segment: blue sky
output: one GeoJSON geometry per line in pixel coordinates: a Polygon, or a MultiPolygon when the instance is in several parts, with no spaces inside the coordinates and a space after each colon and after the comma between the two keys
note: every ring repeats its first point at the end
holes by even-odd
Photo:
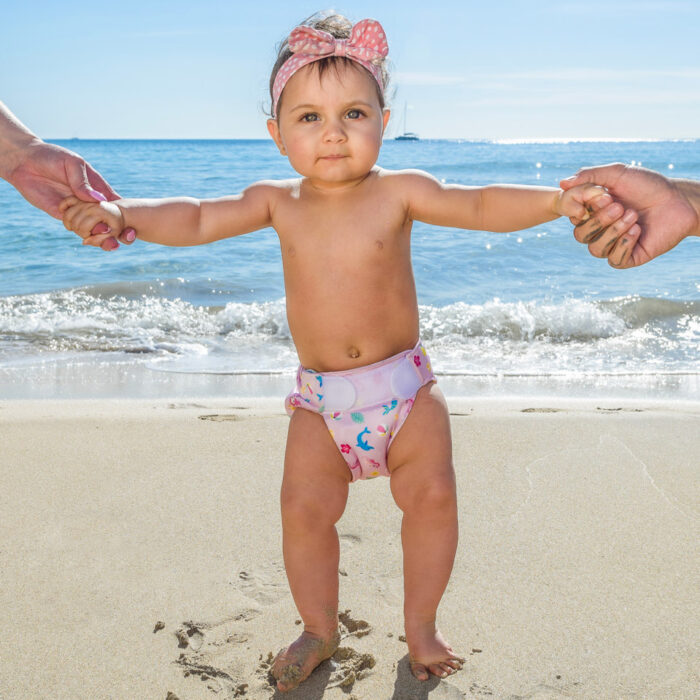
{"type": "Polygon", "coordinates": [[[400,130],[404,104],[408,105],[408,128],[427,138],[504,138],[622,137],[700,138],[700,51],[698,47],[700,4],[697,0],[562,0],[555,2],[444,0],[437,2],[346,2],[331,6],[305,1],[265,0],[256,3],[233,0],[84,2],[72,0],[15,2],[0,0],[0,98],[31,128],[46,138],[267,138],[263,108],[267,101],[267,83],[277,44],[297,22],[317,10],[331,7],[355,20],[371,16],[381,21],[387,31],[394,74],[394,115],[389,134],[400,130]]]}

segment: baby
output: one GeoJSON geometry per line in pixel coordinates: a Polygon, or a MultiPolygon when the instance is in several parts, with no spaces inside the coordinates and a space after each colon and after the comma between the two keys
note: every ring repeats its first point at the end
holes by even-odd
{"type": "MultiPolygon", "coordinates": [[[[381,25],[372,19],[352,24],[339,15],[310,18],[283,42],[270,81],[273,114],[266,124],[273,140],[301,178],[254,183],[238,195],[209,200],[178,198],[156,200],[128,199],[91,205],[70,197],[61,204],[65,226],[97,246],[109,233],[90,235],[99,221],[115,232],[133,226],[143,240],[170,246],[194,246],[273,227],[281,245],[289,326],[301,364],[286,404],[290,419],[281,492],[284,561],[291,592],[305,627],[300,637],[276,656],[272,671],[281,692],[295,687],[337,649],[339,541],[335,525],[343,513],[351,481],[389,476],[391,492],[403,514],[404,622],[412,672],[419,680],[455,673],[464,662],[436,627],[436,612],[452,570],[458,537],[457,506],[448,411],[427,352],[419,340],[419,318],[410,252],[411,230],[414,219],[435,226],[501,232],[528,228],[564,215],[581,222],[598,209],[601,215],[591,218],[591,230],[602,227],[603,211],[613,200],[600,188],[588,184],[564,191],[546,187],[446,185],[418,170],[388,171],[375,166],[390,112],[385,105],[387,40],[381,25]]],[[[614,224],[623,233],[628,229],[618,218],[614,224]]]]}

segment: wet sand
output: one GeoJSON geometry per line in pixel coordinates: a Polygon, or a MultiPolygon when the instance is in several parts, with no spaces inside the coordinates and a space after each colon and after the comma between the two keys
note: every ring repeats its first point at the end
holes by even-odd
{"type": "Polygon", "coordinates": [[[270,657],[301,632],[283,571],[278,502],[287,419],[278,400],[244,399],[27,401],[0,401],[0,624],[0,698],[126,698],[195,700],[201,698],[378,699],[461,698],[692,698],[700,685],[700,573],[700,403],[585,400],[450,400],[460,509],[460,542],[454,572],[439,613],[439,625],[456,650],[468,658],[464,670],[446,680],[415,681],[410,675],[402,627],[400,515],[390,496],[388,479],[353,484],[346,513],[338,525],[341,541],[341,649],[298,690],[282,695],[269,686],[270,657]]]}

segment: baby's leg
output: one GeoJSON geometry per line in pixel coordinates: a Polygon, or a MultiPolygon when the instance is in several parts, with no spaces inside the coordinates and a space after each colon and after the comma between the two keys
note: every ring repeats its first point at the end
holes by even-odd
{"type": "Polygon", "coordinates": [[[463,661],[452,649],[436,627],[437,609],[451,574],[458,538],[458,530],[455,476],[453,467],[449,415],[442,392],[434,383],[419,389],[412,410],[389,449],[388,464],[391,474],[391,490],[397,504],[403,512],[402,537],[404,560],[404,611],[406,636],[413,674],[420,680],[427,680],[429,672],[442,677],[460,669],[463,661]]]}
{"type": "Polygon", "coordinates": [[[284,691],[295,687],[307,677],[319,663],[333,654],[339,644],[338,625],[338,585],[339,543],[335,524],[344,512],[351,475],[321,416],[298,408],[290,419],[281,496],[284,562],[293,598],[304,624],[304,632],[295,642],[279,653],[273,665],[272,673],[278,680],[278,689],[284,691]]]}

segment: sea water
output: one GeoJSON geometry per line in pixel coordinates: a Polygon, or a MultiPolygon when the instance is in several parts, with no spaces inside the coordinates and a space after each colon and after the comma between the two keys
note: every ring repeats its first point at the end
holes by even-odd
{"type": "MultiPolygon", "coordinates": [[[[219,375],[216,392],[241,393],[240,377],[289,377],[298,363],[287,324],[279,241],[270,229],[200,247],[172,248],[139,242],[110,253],[82,246],[79,238],[23,200],[6,182],[0,180],[0,396],[134,394],[134,386],[114,378],[114,372],[137,371],[142,395],[152,386],[162,395],[175,385],[175,375],[187,375],[187,393],[211,393],[211,375],[219,375]],[[91,379],[81,390],[81,376],[91,379]]],[[[413,224],[412,253],[420,309],[421,335],[448,390],[461,395],[549,394],[700,398],[700,239],[688,239],[665,256],[633,270],[614,270],[574,240],[570,223],[562,218],[519,233],[496,234],[413,224]]],[[[560,141],[545,142],[434,140],[384,143],[378,164],[388,168],[423,168],[444,182],[471,185],[507,183],[555,186],[582,166],[617,161],[640,164],[670,176],[700,179],[700,141],[560,141]]],[[[205,198],[237,193],[255,180],[295,176],[271,141],[162,141],[76,140],[55,142],[82,154],[122,196],[151,197],[186,195],[205,198]]],[[[277,393],[280,387],[258,382],[251,393],[277,393]]]]}

